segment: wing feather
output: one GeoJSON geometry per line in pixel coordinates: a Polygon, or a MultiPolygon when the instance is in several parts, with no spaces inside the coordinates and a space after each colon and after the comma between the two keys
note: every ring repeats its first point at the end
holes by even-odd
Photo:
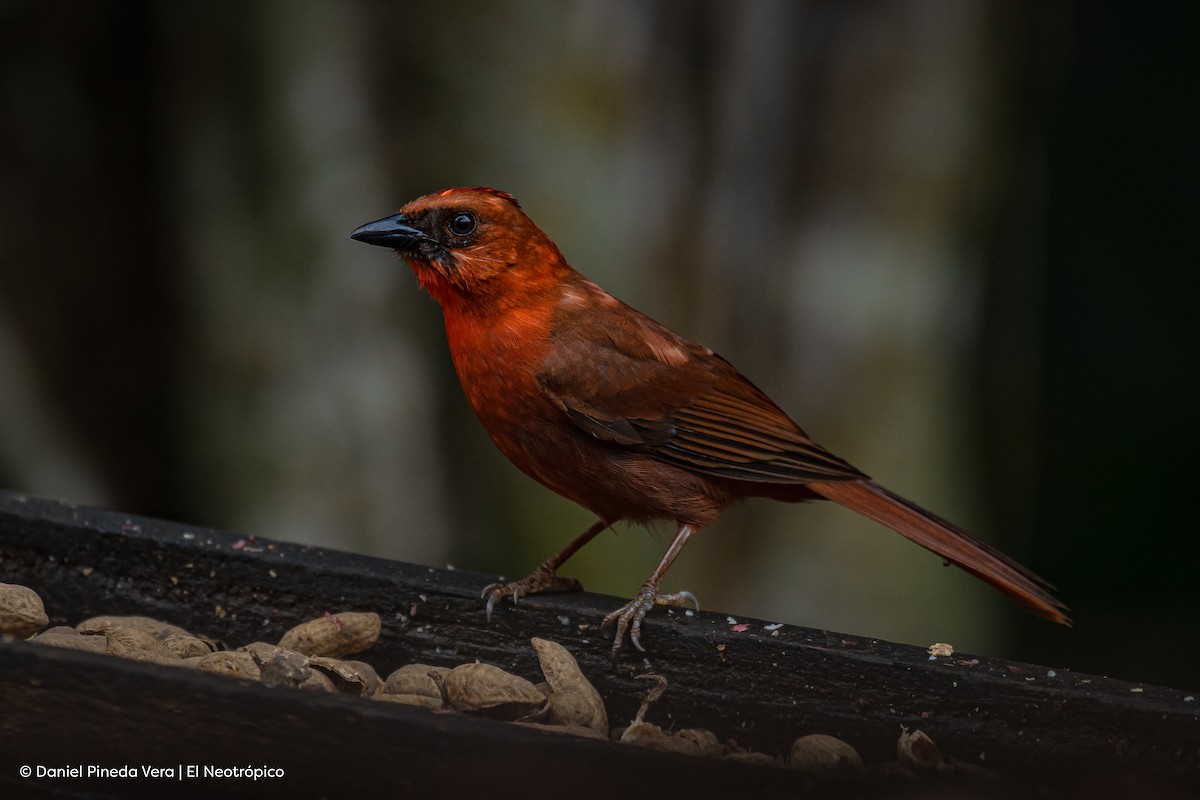
{"type": "MultiPolygon", "coordinates": [[[[551,347],[536,376],[544,394],[561,407],[569,421],[591,436],[645,453],[668,463],[708,475],[746,481],[787,484],[861,479],[866,476],[812,441],[780,408],[725,360],[624,305],[619,313],[608,315],[609,326],[556,324],[563,346],[551,347]]],[[[588,306],[590,314],[612,307],[615,301],[608,299],[588,306]]],[[[569,311],[579,314],[578,290],[569,311]]]]}

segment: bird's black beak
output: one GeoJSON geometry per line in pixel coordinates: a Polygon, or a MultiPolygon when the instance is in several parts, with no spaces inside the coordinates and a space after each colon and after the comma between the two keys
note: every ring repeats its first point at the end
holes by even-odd
{"type": "Polygon", "coordinates": [[[350,234],[351,238],[365,243],[404,251],[411,250],[423,241],[430,241],[430,237],[426,234],[410,225],[408,220],[402,213],[361,225],[350,234]]]}

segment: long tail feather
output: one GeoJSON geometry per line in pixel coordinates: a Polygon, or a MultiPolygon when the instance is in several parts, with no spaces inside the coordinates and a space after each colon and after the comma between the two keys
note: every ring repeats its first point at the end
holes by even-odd
{"type": "Polygon", "coordinates": [[[1015,602],[1037,616],[1062,624],[1070,625],[1070,619],[1065,614],[1067,607],[1049,592],[1055,587],[989,545],[973,537],[947,521],[870,481],[809,482],[807,488],[818,494],[879,522],[995,587],[1015,602]]]}

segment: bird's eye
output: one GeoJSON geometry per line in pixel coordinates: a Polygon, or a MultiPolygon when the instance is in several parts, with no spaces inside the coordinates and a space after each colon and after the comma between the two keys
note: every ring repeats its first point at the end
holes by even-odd
{"type": "Polygon", "coordinates": [[[474,214],[464,211],[453,213],[447,220],[446,225],[447,230],[454,236],[459,237],[465,237],[471,234],[477,227],[478,222],[474,214]]]}

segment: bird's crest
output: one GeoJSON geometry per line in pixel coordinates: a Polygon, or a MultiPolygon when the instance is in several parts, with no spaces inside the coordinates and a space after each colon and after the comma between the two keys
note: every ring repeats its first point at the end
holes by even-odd
{"type": "Polygon", "coordinates": [[[445,197],[462,192],[479,192],[491,195],[499,198],[510,203],[518,209],[522,208],[514,196],[506,192],[486,186],[474,186],[472,187],[462,187],[445,190],[439,193],[439,197],[445,197]]]}

